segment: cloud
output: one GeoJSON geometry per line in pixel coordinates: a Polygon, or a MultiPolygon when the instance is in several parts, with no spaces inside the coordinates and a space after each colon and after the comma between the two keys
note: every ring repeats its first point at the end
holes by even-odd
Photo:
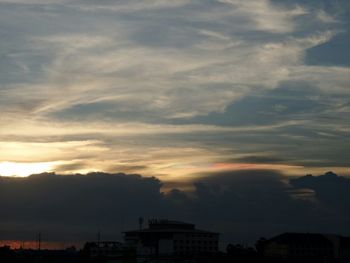
{"type": "MultiPolygon", "coordinates": [[[[41,115],[48,111],[53,112],[72,108],[76,105],[81,105],[99,102],[118,105],[121,111],[133,111],[136,115],[146,111],[156,115],[163,114],[169,117],[199,115],[214,111],[222,111],[228,104],[250,92],[255,85],[261,85],[265,88],[274,88],[279,81],[288,78],[290,65],[300,64],[305,44],[297,41],[286,40],[285,36],[278,37],[274,42],[267,41],[267,36],[260,40],[251,41],[248,36],[241,34],[246,31],[245,24],[246,17],[259,20],[256,26],[250,25],[255,31],[266,17],[271,17],[269,26],[261,25],[260,27],[284,26],[283,20],[287,19],[289,24],[294,24],[286,18],[300,12],[275,10],[269,1],[233,1],[227,4],[237,6],[231,14],[225,12],[219,3],[206,6],[225,13],[224,22],[228,24],[231,18],[238,20],[239,27],[233,32],[227,31],[226,26],[219,30],[210,29],[221,25],[217,23],[207,26],[195,25],[196,15],[192,17],[184,16],[188,11],[184,8],[180,8],[180,16],[174,14],[173,20],[160,25],[159,20],[164,20],[162,11],[156,11],[154,19],[147,18],[141,8],[135,15],[135,20],[117,20],[106,17],[99,19],[89,33],[79,33],[86,28],[75,27],[75,33],[63,34],[59,33],[30,38],[29,46],[33,49],[38,49],[50,55],[39,84],[26,87],[27,103],[32,103],[34,113],[41,115]],[[106,36],[110,29],[99,30],[108,20],[113,26],[114,34],[106,36]],[[211,50],[203,47],[217,46],[211,50]],[[153,37],[148,40],[150,33],[153,37]],[[209,35],[202,32],[211,32],[209,35]]],[[[106,1],[105,6],[132,6],[135,4],[106,1]]],[[[10,98],[19,92],[16,88],[7,91],[2,95],[10,98]]],[[[156,1],[155,6],[163,5],[169,7],[164,1],[156,1]]],[[[78,19],[85,21],[85,17],[79,13],[78,19]]],[[[86,6],[95,6],[91,3],[85,3],[86,6]]],[[[196,7],[200,3],[191,3],[196,7]]],[[[21,61],[25,66],[27,61],[21,61]]]]}
{"type": "Polygon", "coordinates": [[[59,1],[53,0],[27,0],[29,1],[23,0],[0,0],[0,4],[13,4],[30,5],[47,4],[51,4],[69,2],[69,0],[57,0],[59,1]]]}
{"type": "Polygon", "coordinates": [[[242,157],[232,160],[235,161],[240,161],[246,163],[270,163],[268,164],[275,163],[281,163],[286,162],[288,161],[281,158],[270,156],[255,156],[253,155],[249,156],[250,155],[242,157]]]}
{"type": "Polygon", "coordinates": [[[99,1],[98,3],[94,1],[76,1],[71,4],[71,6],[79,9],[83,11],[96,12],[101,11],[108,12],[127,13],[141,11],[153,10],[174,8],[183,6],[189,3],[189,0],[180,0],[175,2],[171,2],[164,0],[153,0],[146,2],[140,2],[120,1],[116,2],[116,1],[105,0],[103,1],[99,1]]]}
{"type": "MultiPolygon", "coordinates": [[[[199,221],[207,221],[207,225],[215,225],[222,230],[224,239],[230,235],[242,240],[253,239],[254,235],[264,235],[269,236],[287,231],[341,233],[346,234],[346,223],[350,219],[344,207],[348,205],[348,179],[335,175],[327,180],[328,185],[321,183],[328,176],[313,177],[314,185],[302,183],[307,180],[303,177],[289,180],[277,172],[266,170],[249,170],[247,171],[229,171],[224,173],[208,174],[208,177],[195,182],[195,197],[190,207],[194,217],[199,221]],[[322,190],[327,199],[321,195],[322,190]],[[211,220],[218,222],[213,224],[211,220]],[[329,200],[334,201],[329,204],[329,200]]],[[[180,202],[183,197],[175,191],[174,196],[180,202]]]]}
{"type": "Polygon", "coordinates": [[[29,232],[28,227],[34,231],[48,231],[44,234],[53,239],[61,240],[74,238],[78,241],[92,237],[99,228],[104,227],[106,235],[112,236],[120,230],[118,223],[123,217],[128,227],[132,227],[128,220],[136,220],[140,214],[148,217],[159,216],[164,216],[167,210],[163,203],[163,197],[160,191],[161,184],[156,178],[143,178],[137,175],[92,173],[87,175],[71,175],[63,176],[52,174],[33,175],[23,179],[2,178],[0,183],[1,191],[0,203],[6,212],[1,219],[2,225],[1,230],[3,239],[22,239],[31,238],[31,236],[20,236],[29,232]],[[4,233],[9,233],[5,237],[4,233]]]}
{"type": "Polygon", "coordinates": [[[314,172],[326,164],[345,171],[348,166],[341,155],[348,144],[347,106],[349,69],[346,63],[346,50],[338,52],[337,59],[332,61],[340,44],[347,39],[346,12],[348,5],[343,1],[329,5],[319,1],[280,1],[254,0],[206,1],[188,0],[171,2],[160,0],[145,3],[134,1],[40,1],[17,1],[0,1],[1,47],[3,60],[0,64],[0,126],[0,141],[5,142],[0,161],[57,162],[56,169],[77,167],[74,163],[84,163],[80,168],[109,171],[114,165],[144,167],[143,172],[172,177],[188,178],[194,173],[223,162],[245,156],[262,156],[265,152],[289,160],[286,167],[307,165],[314,172]],[[159,162],[152,164],[149,156],[144,157],[141,152],[150,152],[150,156],[160,158],[159,162]],[[28,150],[30,143],[25,140],[36,142],[37,153],[28,150]],[[191,162],[187,148],[198,154],[191,162]],[[139,163],[123,163],[123,159],[139,159],[139,163]],[[308,145],[307,150],[292,145],[308,145]],[[100,143],[84,145],[87,140],[100,143]],[[82,142],[76,147],[68,142],[82,142]],[[181,167],[191,167],[188,174],[181,167]],[[319,142],[315,150],[313,139],[319,142]],[[320,55],[326,46],[326,55],[320,55]],[[176,167],[174,174],[170,167],[176,167]]]}
{"type": "Polygon", "coordinates": [[[1,225],[0,232],[3,239],[12,239],[27,240],[33,238],[40,230],[47,241],[82,241],[92,239],[99,228],[106,239],[119,239],[121,230],[133,229],[137,227],[137,217],[142,216],[149,218],[157,217],[184,220],[196,223],[200,227],[222,232],[222,241],[232,241],[247,240],[252,243],[261,235],[269,236],[287,231],[327,232],[349,234],[344,226],[349,223],[349,215],[345,207],[348,206],[349,179],[329,173],[316,177],[309,176],[292,179],[288,179],[277,172],[268,170],[249,170],[245,171],[228,171],[224,173],[209,173],[189,183],[189,192],[173,188],[177,184],[168,184],[167,194],[162,192],[162,183],[158,179],[136,175],[96,173],[67,175],[47,174],[39,174],[24,178],[0,177],[0,202],[3,212],[0,221],[1,225]]]}
{"type": "Polygon", "coordinates": [[[301,15],[305,15],[309,13],[300,6],[296,6],[295,8],[291,10],[279,9],[272,5],[269,0],[257,1],[226,0],[220,0],[219,2],[230,4],[233,6],[233,10],[238,13],[242,13],[249,17],[254,22],[257,29],[273,33],[286,33],[295,31],[294,27],[293,18],[301,15]]]}
{"type": "Polygon", "coordinates": [[[342,216],[343,220],[349,217],[349,210],[345,208],[349,206],[349,196],[348,192],[350,185],[350,179],[346,177],[337,176],[334,172],[328,172],[324,174],[319,176],[315,176],[309,175],[291,180],[291,184],[296,188],[304,188],[313,190],[315,194],[315,198],[325,206],[329,215],[336,214],[336,216],[342,216]]]}

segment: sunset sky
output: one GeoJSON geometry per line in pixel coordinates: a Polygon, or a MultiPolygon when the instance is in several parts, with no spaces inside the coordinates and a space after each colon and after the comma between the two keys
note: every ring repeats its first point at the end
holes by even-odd
{"type": "Polygon", "coordinates": [[[350,70],[349,43],[349,1],[223,0],[151,0],[147,1],[111,0],[0,0],[0,34],[1,38],[0,83],[0,174],[4,176],[23,176],[48,171],[63,173],[83,173],[95,171],[137,173],[172,181],[187,180],[209,171],[264,168],[277,170],[288,175],[296,175],[334,170],[340,173],[349,173],[350,169],[347,156],[350,143],[349,98],[350,70]]]}
{"type": "MultiPolygon", "coordinates": [[[[272,201],[284,200],[279,212],[283,214],[285,207],[296,205],[293,198],[300,198],[303,187],[290,184],[285,191],[284,178],[294,178],[307,174],[319,175],[332,170],[342,178],[331,174],[307,185],[312,193],[317,193],[317,184],[334,180],[341,184],[350,173],[349,153],[350,145],[350,0],[119,0],[0,0],[0,176],[0,198],[3,202],[19,198],[30,184],[46,189],[46,184],[36,177],[16,181],[20,186],[13,189],[8,177],[24,177],[45,172],[52,172],[67,176],[73,197],[74,189],[80,189],[69,175],[93,172],[139,174],[143,177],[124,179],[131,184],[154,185],[140,192],[152,192],[159,200],[159,181],[169,188],[186,189],[193,183],[203,179],[205,184],[214,185],[215,176],[232,187],[230,191],[250,190],[250,183],[254,182],[261,187],[253,190],[278,189],[272,201]],[[249,179],[228,179],[228,174],[238,174],[249,179]]],[[[10,228],[16,229],[31,221],[21,214],[0,218],[3,234],[10,228]]],[[[201,185],[192,184],[200,200],[215,200],[208,188],[204,193],[201,185]]],[[[315,194],[308,197],[318,208],[323,199],[315,194]]],[[[99,181],[92,175],[90,179],[80,179],[82,184],[92,185],[99,181]]],[[[173,192],[170,200],[184,200],[183,193],[173,192]]],[[[49,176],[42,181],[55,185],[56,179],[49,176]]],[[[349,216],[341,214],[343,207],[339,206],[339,218],[348,220],[349,216]]],[[[8,238],[14,240],[22,236],[13,236],[9,231],[8,238]]],[[[18,203],[17,213],[22,213],[22,204],[18,203]]],[[[127,198],[133,198],[132,192],[126,192],[127,198]]],[[[120,188],[119,176],[114,185],[120,188]]],[[[137,218],[137,211],[129,217],[137,218]]],[[[51,229],[61,229],[51,225],[51,229]]],[[[38,211],[44,208],[38,205],[38,211]]]]}

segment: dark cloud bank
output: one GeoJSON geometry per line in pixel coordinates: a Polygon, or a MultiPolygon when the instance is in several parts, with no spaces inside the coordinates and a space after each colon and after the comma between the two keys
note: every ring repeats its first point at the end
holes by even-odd
{"type": "Polygon", "coordinates": [[[320,176],[309,176],[287,179],[276,172],[266,170],[238,171],[211,175],[194,182],[195,190],[192,194],[175,189],[167,193],[162,193],[162,184],[157,178],[147,178],[137,175],[94,173],[83,175],[65,175],[47,174],[33,175],[27,178],[16,178],[0,177],[0,239],[16,239],[23,240],[35,238],[35,233],[41,231],[47,240],[58,241],[76,241],[94,239],[99,228],[104,239],[118,239],[122,230],[137,228],[137,220],[138,216],[169,218],[195,222],[200,227],[222,232],[222,241],[243,241],[252,242],[260,236],[269,236],[286,231],[296,231],[338,233],[350,235],[349,225],[350,221],[350,178],[335,175],[330,172],[320,176]]]}

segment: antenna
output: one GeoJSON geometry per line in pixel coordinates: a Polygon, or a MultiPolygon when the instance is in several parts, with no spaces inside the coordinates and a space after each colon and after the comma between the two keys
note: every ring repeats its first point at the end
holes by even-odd
{"type": "Polygon", "coordinates": [[[124,216],[122,215],[120,215],[120,236],[123,237],[124,227],[124,216]]]}
{"type": "Polygon", "coordinates": [[[142,229],[143,224],[144,220],[143,217],[139,217],[139,227],[141,231],[142,229]]]}
{"type": "Polygon", "coordinates": [[[99,247],[101,240],[101,233],[99,228],[97,235],[97,237],[98,247],[99,247]]]}
{"type": "Polygon", "coordinates": [[[41,233],[39,232],[37,236],[37,248],[40,252],[41,248],[41,233]]]}

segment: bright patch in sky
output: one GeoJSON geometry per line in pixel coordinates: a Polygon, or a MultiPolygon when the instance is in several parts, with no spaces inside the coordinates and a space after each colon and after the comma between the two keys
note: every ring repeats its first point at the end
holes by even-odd
{"type": "Polygon", "coordinates": [[[1,162],[0,165],[0,175],[3,176],[14,176],[23,177],[28,176],[32,174],[47,172],[51,171],[54,163],[50,162],[42,163],[23,163],[5,162],[1,162]]]}

